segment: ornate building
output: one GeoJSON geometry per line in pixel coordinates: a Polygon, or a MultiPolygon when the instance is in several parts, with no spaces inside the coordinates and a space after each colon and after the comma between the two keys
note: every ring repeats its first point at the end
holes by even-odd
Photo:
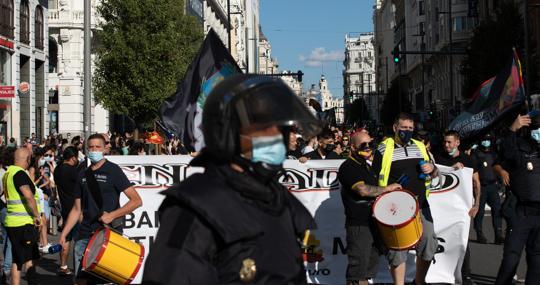
{"type": "Polygon", "coordinates": [[[47,114],[47,108],[49,100],[47,89],[48,84],[46,73],[49,65],[47,56],[48,52],[47,5],[43,1],[31,0],[0,0],[0,135],[4,141],[13,136],[20,143],[24,137],[28,137],[34,132],[38,138],[46,137],[49,128],[47,114]]]}
{"type": "Polygon", "coordinates": [[[343,76],[344,88],[343,100],[346,108],[350,104],[356,99],[363,98],[370,113],[371,118],[377,119],[379,107],[378,92],[376,85],[375,62],[374,37],[374,33],[364,33],[356,35],[350,34],[345,37],[345,55],[343,76]]]}
{"type": "MultiPolygon", "coordinates": [[[[48,110],[49,114],[51,132],[63,133],[80,134],[84,133],[84,97],[83,93],[84,33],[84,1],[70,0],[49,0],[49,33],[48,42],[50,47],[49,52],[50,63],[49,68],[49,83],[48,88],[51,98],[48,110]]],[[[96,132],[105,132],[109,130],[109,112],[100,105],[94,103],[92,98],[92,130],[96,132]]],[[[91,27],[92,31],[97,28],[96,24],[99,20],[96,14],[96,6],[100,4],[98,0],[91,1],[92,9],[91,14],[92,20],[91,27]]],[[[92,46],[97,43],[93,39],[92,46]]]]}

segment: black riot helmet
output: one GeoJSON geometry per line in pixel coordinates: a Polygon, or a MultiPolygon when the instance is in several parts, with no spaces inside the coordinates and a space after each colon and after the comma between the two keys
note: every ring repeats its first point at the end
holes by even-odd
{"type": "Polygon", "coordinates": [[[230,160],[236,155],[240,154],[239,136],[241,128],[262,129],[274,125],[285,127],[297,127],[307,136],[315,135],[321,130],[317,120],[297,95],[280,79],[266,76],[246,74],[239,74],[228,77],[216,86],[209,95],[205,101],[202,123],[203,132],[205,140],[205,147],[202,152],[219,160],[230,160]]]}

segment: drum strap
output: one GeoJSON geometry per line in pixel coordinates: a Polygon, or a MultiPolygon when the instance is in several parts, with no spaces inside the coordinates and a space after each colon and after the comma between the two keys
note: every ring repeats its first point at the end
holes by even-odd
{"type": "Polygon", "coordinates": [[[100,217],[103,211],[103,199],[102,197],[100,188],[98,183],[94,175],[94,171],[89,166],[85,171],[85,175],[88,188],[95,203],[99,210],[98,218],[100,217]]]}

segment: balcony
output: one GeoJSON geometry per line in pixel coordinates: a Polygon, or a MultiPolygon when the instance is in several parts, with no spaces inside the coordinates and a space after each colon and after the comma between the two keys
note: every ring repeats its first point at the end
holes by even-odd
{"type": "MultiPolygon", "coordinates": [[[[72,11],[53,9],[48,9],[48,21],[49,27],[73,27],[82,28],[84,21],[84,10],[72,10],[72,11]]],[[[97,15],[96,11],[93,7],[91,17],[92,21],[91,26],[92,24],[92,29],[96,29],[96,23],[100,24],[97,15]]]]}

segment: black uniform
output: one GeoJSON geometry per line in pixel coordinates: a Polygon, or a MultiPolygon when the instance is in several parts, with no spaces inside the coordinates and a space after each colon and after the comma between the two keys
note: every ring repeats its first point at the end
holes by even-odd
{"type": "Polygon", "coordinates": [[[493,227],[494,231],[497,236],[501,236],[502,226],[501,204],[500,200],[499,191],[500,186],[497,182],[497,178],[493,170],[493,166],[497,160],[496,153],[490,150],[487,150],[482,148],[474,153],[474,159],[481,183],[481,194],[478,212],[474,219],[474,226],[477,233],[482,233],[485,208],[486,203],[490,205],[491,210],[493,227]]]}
{"type": "Polygon", "coordinates": [[[506,238],[503,257],[495,284],[511,284],[513,276],[514,276],[524,247],[526,248],[527,262],[527,267],[526,284],[537,284],[540,279],[540,162],[540,153],[538,144],[528,139],[524,139],[516,136],[515,132],[508,132],[504,137],[500,154],[503,168],[509,172],[510,178],[510,187],[518,202],[512,230],[506,238]]]}
{"type": "Polygon", "coordinates": [[[161,222],[157,236],[146,262],[142,284],[306,284],[306,277],[302,262],[301,241],[306,229],[313,228],[313,219],[305,207],[276,180],[264,185],[252,174],[238,172],[227,166],[207,165],[205,173],[192,175],[180,184],[164,192],[166,197],[160,208],[161,222]],[[241,270],[245,269],[249,260],[254,261],[256,269],[255,280],[244,283],[240,277],[241,270]]]}
{"type": "Polygon", "coordinates": [[[380,246],[377,241],[379,240],[371,213],[371,207],[374,197],[363,197],[352,190],[360,183],[376,186],[378,184],[376,176],[371,170],[371,166],[367,164],[365,159],[355,156],[355,158],[350,157],[342,163],[339,169],[338,176],[341,186],[341,195],[346,217],[346,232],[348,265],[346,273],[347,281],[363,281],[375,277],[378,269],[379,251],[380,246]]]}

